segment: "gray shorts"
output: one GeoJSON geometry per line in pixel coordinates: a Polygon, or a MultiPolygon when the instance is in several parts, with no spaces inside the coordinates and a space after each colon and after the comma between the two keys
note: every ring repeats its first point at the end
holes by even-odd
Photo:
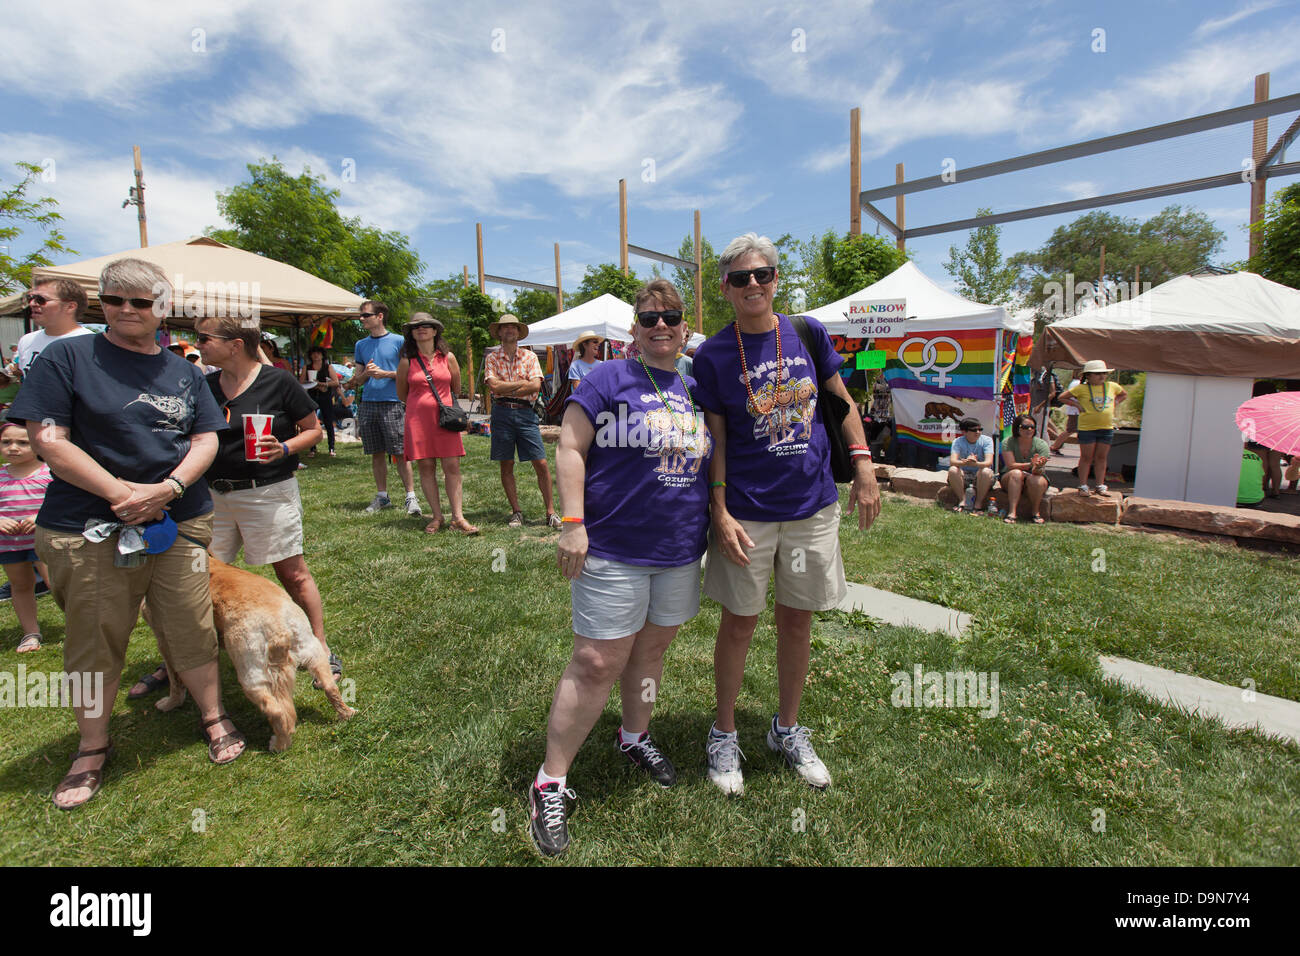
{"type": "Polygon", "coordinates": [[[400,402],[361,401],[357,427],[363,446],[363,453],[367,455],[386,453],[402,457],[404,453],[404,405],[400,402]]]}
{"type": "Polygon", "coordinates": [[[646,623],[667,627],[683,625],[698,613],[700,597],[700,560],[679,567],[660,567],[632,565],[588,554],[580,577],[571,581],[572,625],[575,634],[594,640],[618,639],[636,635],[646,623]]]}

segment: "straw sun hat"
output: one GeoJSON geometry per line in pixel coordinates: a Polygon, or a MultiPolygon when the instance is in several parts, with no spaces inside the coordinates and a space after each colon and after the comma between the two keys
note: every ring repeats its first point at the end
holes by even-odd
{"type": "Polygon", "coordinates": [[[573,351],[580,352],[584,343],[588,341],[594,341],[599,342],[603,341],[603,337],[592,331],[586,331],[579,336],[572,344],[573,351]]]}
{"type": "Polygon", "coordinates": [[[1114,369],[1107,367],[1103,360],[1091,360],[1086,362],[1080,374],[1085,375],[1093,373],[1108,373],[1114,371],[1114,369]]]}
{"type": "Polygon", "coordinates": [[[502,315],[499,320],[489,324],[488,329],[490,335],[499,341],[499,329],[503,326],[511,325],[518,329],[518,340],[521,341],[527,337],[529,330],[528,325],[522,322],[515,316],[507,313],[502,315]]]}

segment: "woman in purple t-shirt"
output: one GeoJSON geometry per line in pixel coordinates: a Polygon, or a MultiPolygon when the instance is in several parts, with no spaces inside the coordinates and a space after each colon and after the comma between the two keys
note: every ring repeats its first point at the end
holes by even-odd
{"type": "Polygon", "coordinates": [[[660,682],[664,652],[682,624],[698,613],[700,559],[706,549],[708,525],[708,461],[713,443],[693,397],[694,381],[676,371],[675,358],[688,333],[680,297],[672,283],[658,278],[637,292],[635,336],[638,358],[600,363],[567,401],[557,453],[558,484],[564,515],[558,549],[559,568],[571,582],[574,646],[571,659],[557,686],[548,722],[546,758],[529,790],[532,836],[542,854],[555,855],[567,848],[566,801],[575,795],[565,787],[568,770],[603,709],[615,680],[620,682],[623,721],[614,742],[630,761],[663,787],[676,783],[675,769],[649,738],[648,723],[660,682]]]}

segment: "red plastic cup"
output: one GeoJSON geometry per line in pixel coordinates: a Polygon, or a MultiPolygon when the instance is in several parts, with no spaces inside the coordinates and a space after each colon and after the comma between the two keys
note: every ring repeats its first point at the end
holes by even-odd
{"type": "Polygon", "coordinates": [[[274,416],[263,414],[243,414],[244,434],[245,460],[259,462],[264,461],[258,448],[258,439],[265,436],[271,436],[272,420],[274,416]]]}

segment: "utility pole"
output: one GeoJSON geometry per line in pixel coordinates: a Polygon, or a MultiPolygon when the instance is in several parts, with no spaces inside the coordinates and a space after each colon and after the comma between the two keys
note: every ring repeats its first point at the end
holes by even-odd
{"type": "Polygon", "coordinates": [[[850,155],[851,203],[850,236],[857,236],[861,234],[861,190],[860,121],[860,108],[853,108],[850,113],[850,155]]]}
{"type": "Polygon", "coordinates": [[[137,209],[140,243],[140,247],[145,249],[148,245],[147,230],[147,222],[140,147],[135,144],[133,151],[135,186],[130,188],[128,199],[123,201],[122,207],[125,208],[129,205],[135,205],[137,209]]]}

